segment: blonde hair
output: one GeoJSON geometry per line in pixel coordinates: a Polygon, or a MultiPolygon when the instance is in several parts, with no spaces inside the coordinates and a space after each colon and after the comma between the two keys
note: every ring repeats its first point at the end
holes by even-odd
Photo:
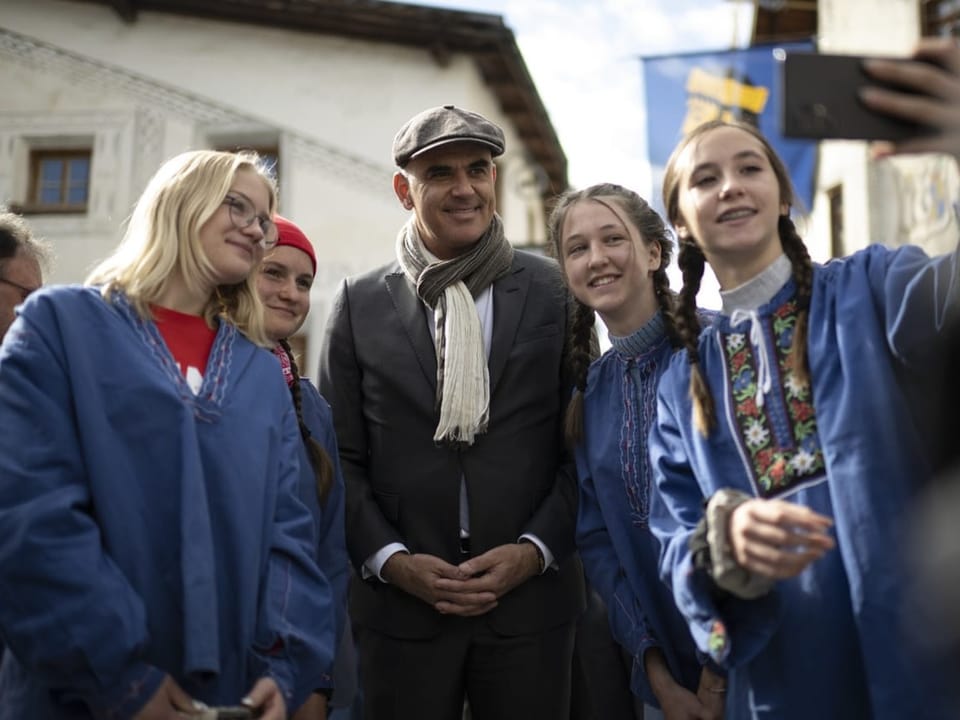
{"type": "MultiPolygon", "coordinates": [[[[165,162],[149,181],[134,209],[121,242],[113,253],[92,270],[86,280],[86,285],[102,285],[101,293],[108,301],[115,292],[123,292],[141,317],[150,318],[149,304],[161,297],[173,272],[178,271],[190,291],[210,286],[215,276],[215,271],[198,240],[200,228],[216,213],[240,170],[252,171],[260,176],[268,190],[270,216],[275,213],[277,202],[276,184],[263,161],[255,152],[234,153],[202,150],[182,153],[165,162]]],[[[212,326],[219,315],[234,323],[251,341],[265,347],[273,347],[265,332],[262,303],[256,289],[256,272],[251,272],[244,281],[231,285],[218,285],[203,308],[203,316],[212,326]]]]}

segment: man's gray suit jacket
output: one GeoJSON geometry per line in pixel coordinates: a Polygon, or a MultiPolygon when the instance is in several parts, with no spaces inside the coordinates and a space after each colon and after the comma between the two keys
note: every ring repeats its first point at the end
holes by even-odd
{"type": "MultiPolygon", "coordinates": [[[[567,295],[556,261],[516,250],[510,271],[493,284],[493,328],[489,360],[490,386],[490,428],[472,446],[457,448],[433,443],[438,417],[436,406],[436,354],[422,302],[397,263],[345,280],[339,288],[326,329],[320,359],[319,386],[332,406],[346,486],[346,527],[348,550],[358,573],[364,561],[389,543],[402,542],[413,553],[427,553],[459,565],[459,498],[461,475],[465,480],[469,503],[472,552],[475,556],[496,546],[516,542],[523,533],[535,534],[554,553],[559,565],[511,590],[487,616],[494,631],[507,635],[539,632],[573,620],[583,607],[583,574],[574,550],[577,491],[574,466],[562,448],[562,417],[569,394],[562,363],[567,327],[567,295]]],[[[449,620],[421,600],[375,578],[362,581],[357,576],[351,589],[351,613],[355,621],[394,637],[424,638],[436,635],[449,620]]]]}

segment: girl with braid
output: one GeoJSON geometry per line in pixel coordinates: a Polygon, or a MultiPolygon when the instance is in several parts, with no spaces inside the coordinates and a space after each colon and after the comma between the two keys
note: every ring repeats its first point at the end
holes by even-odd
{"type": "Polygon", "coordinates": [[[648,529],[653,482],[645,438],[656,413],[656,385],[679,340],[673,319],[673,298],[666,272],[671,253],[671,239],[661,217],[637,194],[618,185],[601,184],[560,196],[548,226],[567,283],[576,300],[571,357],[577,386],[566,413],[567,442],[575,447],[580,490],[576,537],[587,578],[606,606],[614,636],[632,660],[631,690],[647,704],[660,709],[668,720],[721,718],[723,710],[725,678],[700,663],[689,633],[666,586],[659,581],[657,567],[659,544],[648,529]],[[594,312],[598,312],[608,330],[612,347],[590,366],[594,312]]]}
{"type": "Polygon", "coordinates": [[[300,376],[296,359],[288,341],[302,326],[310,309],[310,293],[316,271],[316,256],[312,245],[299,226],[277,214],[274,219],[278,232],[277,244],[264,258],[257,276],[257,290],[265,308],[264,323],[266,336],[273,344],[294,404],[302,441],[299,446],[300,466],[299,498],[311,511],[314,519],[318,564],[330,583],[333,595],[337,644],[336,671],[332,664],[308,701],[293,720],[325,720],[328,714],[328,704],[337,678],[337,707],[349,706],[355,679],[351,677],[355,665],[352,637],[347,626],[346,603],[349,568],[344,529],[344,482],[341,474],[331,410],[312,382],[300,376]]]}
{"type": "MultiPolygon", "coordinates": [[[[664,206],[679,238],[683,288],[677,305],[684,351],[675,354],[660,383],[657,420],[650,435],[651,460],[659,494],[651,525],[663,544],[661,569],[700,649],[729,670],[728,718],[944,718],[930,688],[936,681],[911,656],[903,634],[901,546],[908,504],[927,473],[930,456],[919,426],[919,384],[936,369],[941,329],[958,309],[957,253],[931,259],[914,245],[891,249],[876,245],[822,266],[812,263],[789,215],[794,199],[785,165],[753,126],[712,121],[683,138],[666,165],[663,188],[664,206]],[[723,309],[717,319],[698,336],[693,322],[695,297],[706,261],[720,282],[723,309]]],[[[932,126],[935,132],[875,148],[875,155],[940,151],[960,158],[960,52],[950,40],[925,39],[911,61],[870,61],[865,68],[875,80],[904,87],[903,93],[871,87],[861,97],[872,110],[932,126]]]]}
{"type": "Polygon", "coordinates": [[[330,588],[316,564],[311,513],[297,497],[299,433],[289,395],[270,353],[253,277],[265,251],[276,243],[276,187],[256,155],[194,150],[169,159],[146,184],[117,249],[92,272],[86,286],[50,287],[29,295],[0,349],[0,628],[7,647],[0,670],[0,718],[175,720],[204,712],[204,705],[248,705],[262,720],[283,720],[320,684],[334,652],[330,588]]]}

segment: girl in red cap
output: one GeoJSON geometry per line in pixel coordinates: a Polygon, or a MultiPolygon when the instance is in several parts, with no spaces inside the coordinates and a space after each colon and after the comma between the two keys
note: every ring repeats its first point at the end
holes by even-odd
{"type": "MultiPolygon", "coordinates": [[[[344,631],[346,623],[346,599],[349,563],[345,544],[344,521],[344,482],[341,474],[330,407],[310,380],[300,377],[297,363],[288,340],[302,327],[310,308],[310,293],[316,271],[316,255],[310,242],[299,226],[278,214],[274,219],[278,232],[277,246],[264,257],[257,279],[257,289],[265,307],[264,324],[267,337],[273,343],[295,406],[302,439],[300,454],[301,476],[299,486],[301,500],[312,510],[317,538],[317,562],[330,583],[333,593],[338,653],[338,705],[349,690],[342,681],[341,666],[348,678],[352,666],[352,637],[344,631]]],[[[333,688],[333,670],[331,666],[324,686],[317,688],[306,705],[297,713],[296,720],[315,720],[326,718],[328,701],[333,688]]]]}

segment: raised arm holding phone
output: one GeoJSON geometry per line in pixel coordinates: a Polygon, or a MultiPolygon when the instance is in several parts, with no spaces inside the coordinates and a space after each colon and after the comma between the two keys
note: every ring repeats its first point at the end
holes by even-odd
{"type": "MultiPolygon", "coordinates": [[[[910,501],[924,483],[930,459],[914,389],[937,367],[941,328],[959,310],[958,252],[931,259],[915,245],[891,249],[877,245],[822,266],[812,263],[789,215],[794,198],[785,166],[756,128],[747,125],[716,122],[699,127],[681,141],[667,164],[663,188],[664,206],[680,240],[679,265],[684,277],[677,313],[685,350],[675,355],[660,384],[658,418],[649,439],[659,500],[651,514],[651,527],[664,544],[660,567],[700,649],[729,670],[726,717],[827,718],[945,718],[930,690],[931,680],[904,648],[902,531],[910,501]],[[719,279],[723,308],[716,320],[700,332],[694,300],[706,262],[719,279]]],[[[859,92],[866,107],[934,130],[874,147],[874,156],[939,151],[960,159],[960,51],[950,39],[923,39],[910,61],[870,60],[864,66],[874,81],[859,92]]]]}

